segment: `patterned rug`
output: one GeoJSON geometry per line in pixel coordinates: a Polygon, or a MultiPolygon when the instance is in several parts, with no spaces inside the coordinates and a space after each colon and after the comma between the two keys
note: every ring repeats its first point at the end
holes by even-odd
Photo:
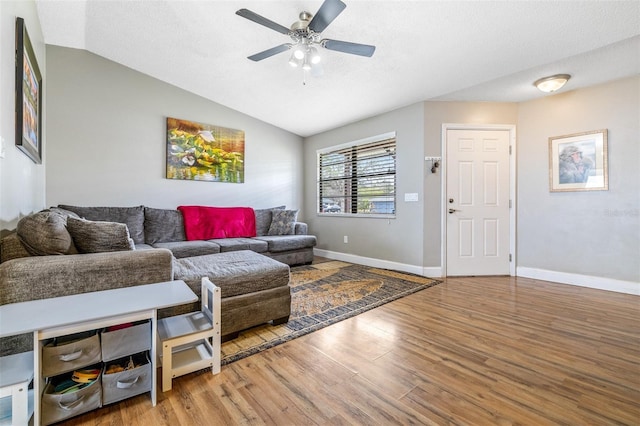
{"type": "Polygon", "coordinates": [[[221,364],[225,365],[338,322],[418,291],[437,285],[440,281],[412,274],[375,268],[338,261],[330,261],[311,265],[291,268],[292,312],[288,323],[276,326],[267,325],[256,327],[241,333],[239,337],[222,344],[221,353],[221,364]]]}

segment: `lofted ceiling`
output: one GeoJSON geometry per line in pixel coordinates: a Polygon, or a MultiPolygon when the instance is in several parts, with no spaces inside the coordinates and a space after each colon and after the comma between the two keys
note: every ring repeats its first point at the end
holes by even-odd
{"type": "Polygon", "coordinates": [[[573,77],[561,92],[640,74],[640,1],[399,1],[343,0],[348,6],[321,35],[326,38],[376,45],[375,54],[370,58],[321,49],[323,72],[321,77],[303,76],[303,70],[288,66],[289,53],[285,52],[255,63],[246,57],[289,41],[287,36],[236,15],[237,9],[246,8],[288,28],[302,11],[317,12],[322,0],[287,1],[91,0],[35,0],[45,43],[86,50],[304,137],[421,101],[436,100],[521,102],[544,96],[532,84],[536,79],[556,73],[568,73],[573,77]]]}

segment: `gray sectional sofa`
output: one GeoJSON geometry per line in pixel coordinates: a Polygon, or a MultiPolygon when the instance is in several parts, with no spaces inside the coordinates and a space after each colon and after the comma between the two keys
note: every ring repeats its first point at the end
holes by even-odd
{"type": "MultiPolygon", "coordinates": [[[[312,262],[316,237],[307,234],[307,225],[299,222],[288,223],[284,235],[270,235],[273,212],[285,208],[255,209],[256,237],[186,241],[182,216],[179,210],[159,209],[141,206],[131,207],[85,207],[62,205],[28,216],[19,222],[17,231],[0,239],[0,304],[12,303],[179,279],[183,279],[198,295],[200,291],[199,277],[205,274],[222,284],[222,334],[232,336],[240,330],[270,321],[282,322],[287,320],[290,310],[290,291],[288,285],[288,266],[312,262]],[[245,290],[238,292],[237,287],[242,285],[245,290]]],[[[32,340],[28,335],[0,340],[0,355],[29,350],[32,340]]],[[[195,304],[158,312],[160,318],[200,308],[195,304]]]]}
{"type": "Polygon", "coordinates": [[[270,209],[255,209],[257,237],[247,238],[231,238],[190,241],[186,240],[182,215],[179,210],[169,209],[160,209],[141,206],[131,207],[83,207],[64,205],[58,205],[59,208],[76,213],[79,216],[92,221],[104,221],[125,223],[137,250],[155,248],[168,248],[176,258],[180,258],[241,250],[251,250],[292,266],[311,262],[313,258],[313,248],[317,242],[315,236],[307,235],[308,229],[306,223],[294,222],[290,235],[268,235],[272,219],[273,210],[285,210],[283,206],[270,209]]]}

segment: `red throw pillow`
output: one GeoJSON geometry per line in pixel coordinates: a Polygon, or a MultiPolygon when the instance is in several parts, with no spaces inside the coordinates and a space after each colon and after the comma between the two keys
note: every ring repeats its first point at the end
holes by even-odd
{"type": "Polygon", "coordinates": [[[195,240],[205,240],[219,238],[225,238],[252,237],[256,236],[256,231],[255,214],[253,208],[243,207],[218,207],[196,206],[179,206],[178,209],[182,214],[184,219],[184,226],[186,239],[190,241],[195,240]]]}

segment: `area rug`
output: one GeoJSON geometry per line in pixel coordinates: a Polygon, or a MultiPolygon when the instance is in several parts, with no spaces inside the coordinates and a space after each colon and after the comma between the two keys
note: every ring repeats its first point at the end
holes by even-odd
{"type": "Polygon", "coordinates": [[[370,267],[338,261],[329,261],[316,264],[291,268],[292,312],[288,323],[276,326],[268,325],[253,328],[241,333],[237,338],[222,344],[221,353],[221,364],[225,365],[338,322],[418,291],[437,285],[440,281],[412,274],[370,267]]]}

